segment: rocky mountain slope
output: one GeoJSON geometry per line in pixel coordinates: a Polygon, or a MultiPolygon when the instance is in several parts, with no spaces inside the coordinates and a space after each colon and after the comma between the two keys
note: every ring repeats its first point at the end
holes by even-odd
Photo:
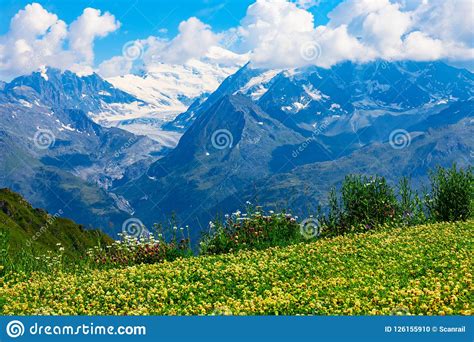
{"type": "Polygon", "coordinates": [[[108,228],[110,223],[121,222],[124,215],[130,214],[132,210],[126,200],[108,191],[112,183],[126,175],[140,174],[163,153],[163,146],[144,136],[138,136],[120,129],[103,127],[94,122],[87,113],[100,111],[112,102],[130,103],[138,100],[132,96],[117,89],[96,75],[80,77],[73,73],[50,69],[28,75],[20,77],[5,85],[0,94],[0,142],[2,149],[0,166],[1,170],[0,186],[10,188],[21,193],[36,206],[43,207],[53,212],[61,209],[70,217],[81,223],[108,228]]]}

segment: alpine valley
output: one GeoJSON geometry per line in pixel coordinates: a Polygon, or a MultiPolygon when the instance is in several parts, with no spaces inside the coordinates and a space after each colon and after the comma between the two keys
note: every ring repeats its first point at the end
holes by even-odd
{"type": "Polygon", "coordinates": [[[89,227],[97,227],[110,234],[119,233],[126,218],[135,217],[148,226],[167,219],[174,213],[181,224],[190,226],[193,237],[197,237],[211,219],[242,208],[247,201],[272,209],[288,208],[298,215],[306,215],[320,205],[324,206],[327,192],[349,173],[380,174],[394,182],[402,175],[409,175],[416,185],[427,178],[427,170],[439,165],[448,166],[455,162],[461,167],[472,165],[474,145],[474,75],[465,69],[459,69],[440,62],[395,62],[377,61],[365,64],[342,63],[327,69],[315,67],[281,70],[256,69],[247,64],[238,69],[198,64],[170,70],[164,67],[144,74],[130,75],[105,80],[96,74],[84,76],[47,67],[0,85],[0,187],[7,187],[21,194],[34,205],[53,213],[61,211],[65,216],[89,227]]]}

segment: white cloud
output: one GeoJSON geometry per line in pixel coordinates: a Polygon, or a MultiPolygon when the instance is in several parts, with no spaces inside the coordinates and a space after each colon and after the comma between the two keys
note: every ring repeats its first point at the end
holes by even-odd
{"type": "Polygon", "coordinates": [[[376,55],[376,51],[363,45],[360,41],[349,33],[346,25],[342,25],[332,29],[326,26],[320,26],[315,29],[316,33],[315,40],[319,45],[321,49],[321,52],[319,57],[310,63],[323,67],[328,68],[333,65],[342,61],[351,60],[361,62],[366,62],[374,59],[376,55]]]}
{"type": "Polygon", "coordinates": [[[223,67],[233,67],[244,64],[248,60],[248,56],[235,53],[219,46],[219,43],[223,41],[226,37],[222,34],[218,34],[213,32],[210,26],[205,24],[195,17],[192,17],[187,20],[180,22],[178,29],[179,33],[171,40],[153,36],[140,40],[129,42],[124,47],[123,55],[110,58],[99,65],[99,73],[105,77],[110,77],[124,75],[130,72],[134,63],[143,65],[147,71],[162,64],[177,65],[183,65],[194,60],[204,60],[213,64],[217,64],[223,67]]]}
{"type": "Polygon", "coordinates": [[[414,60],[436,60],[442,57],[443,53],[443,42],[438,39],[434,39],[428,36],[424,32],[416,31],[411,33],[406,37],[404,41],[404,45],[405,57],[414,60]]]}
{"type": "Polygon", "coordinates": [[[108,13],[101,14],[98,10],[87,8],[70,26],[68,31],[68,25],[54,14],[47,11],[39,3],[33,3],[26,6],[11,19],[9,30],[6,34],[0,37],[0,78],[7,80],[20,75],[29,73],[44,65],[83,72],[91,72],[94,58],[93,49],[94,39],[105,36],[119,27],[119,23],[115,20],[114,16],[108,13]],[[69,41],[69,49],[65,47],[69,41]]]}
{"type": "Polygon", "coordinates": [[[48,29],[58,21],[58,17],[54,14],[47,12],[39,3],[34,3],[28,5],[17,13],[12,19],[10,23],[10,34],[14,37],[21,37],[30,40],[35,38],[39,35],[43,35],[48,29]]]}
{"type": "Polygon", "coordinates": [[[467,46],[472,45],[474,41],[474,26],[473,22],[474,12],[474,2],[467,0],[450,1],[436,0],[431,0],[423,3],[417,8],[414,14],[417,18],[417,24],[421,30],[432,36],[443,40],[462,43],[467,46]]]}
{"type": "Polygon", "coordinates": [[[327,25],[315,26],[313,15],[304,9],[308,1],[289,2],[284,0],[257,0],[249,9],[238,30],[240,37],[240,46],[252,51],[251,58],[254,67],[289,68],[313,64],[324,67],[346,60],[364,62],[376,59],[397,60],[409,59],[427,61],[442,59],[452,62],[474,59],[474,32],[470,13],[474,13],[474,3],[470,1],[416,0],[347,0],[338,5],[328,16],[330,20],[327,25]],[[304,58],[305,47],[312,43],[321,51],[315,58],[304,58]]]}
{"type": "Polygon", "coordinates": [[[442,59],[454,61],[474,58],[472,46],[474,40],[471,19],[466,13],[474,13],[474,4],[469,1],[417,0],[391,1],[387,0],[348,0],[337,6],[329,15],[330,19],[328,26],[333,28],[342,25],[347,25],[352,36],[357,37],[368,51],[375,50],[374,58],[380,58],[390,60],[412,59],[417,60],[433,60],[442,59]]]}
{"type": "Polygon", "coordinates": [[[133,61],[123,56],[115,56],[103,62],[99,65],[98,70],[99,74],[104,77],[113,77],[128,74],[131,72],[133,65],[133,61]]]}
{"type": "Polygon", "coordinates": [[[399,5],[388,3],[376,11],[369,12],[363,21],[362,28],[362,40],[366,45],[376,49],[380,57],[387,59],[395,58],[398,55],[403,44],[402,40],[402,36],[412,24],[411,15],[407,12],[403,12],[399,10],[399,5]]]}
{"type": "MultiPolygon", "coordinates": [[[[135,63],[148,68],[161,64],[185,64],[193,60],[206,60],[223,66],[234,66],[250,59],[252,66],[270,68],[290,68],[312,65],[327,67],[346,60],[364,62],[377,59],[396,60],[410,59],[421,61],[444,60],[454,64],[463,65],[474,62],[474,30],[471,22],[474,11],[474,2],[467,0],[454,1],[434,0],[346,0],[341,3],[328,15],[329,21],[324,26],[314,22],[314,16],[306,9],[319,5],[319,0],[256,0],[247,10],[239,25],[224,32],[215,33],[210,26],[193,17],[180,23],[176,37],[168,39],[153,36],[132,42],[132,55],[138,53],[138,59],[132,58],[125,53],[102,62],[96,69],[104,76],[122,75],[131,72],[135,63]]],[[[118,29],[120,25],[112,14],[89,8],[69,26],[54,14],[47,11],[39,4],[30,4],[12,18],[9,32],[0,38],[0,78],[8,78],[37,69],[41,64],[85,72],[90,72],[94,67],[94,41],[118,29]]]]}
{"type": "Polygon", "coordinates": [[[209,51],[210,47],[216,45],[219,39],[218,35],[212,32],[211,27],[203,23],[199,19],[192,17],[187,20],[180,23],[179,26],[179,34],[172,40],[164,44],[161,40],[154,51],[154,59],[165,63],[176,64],[181,64],[193,58],[198,58],[205,55],[209,51]]]}
{"type": "Polygon", "coordinates": [[[266,68],[290,68],[299,67],[311,64],[327,67],[346,59],[365,61],[375,56],[373,49],[367,49],[353,36],[348,31],[347,25],[343,24],[334,27],[324,26],[315,26],[313,15],[301,7],[301,2],[294,3],[283,0],[259,0],[248,8],[246,15],[237,31],[240,36],[240,48],[245,51],[250,49],[252,66],[266,68]]]}
{"type": "MultiPolygon", "coordinates": [[[[330,21],[325,25],[318,25],[314,21],[314,15],[305,9],[319,5],[319,0],[257,0],[254,4],[250,5],[239,26],[220,33],[214,33],[210,26],[193,17],[180,23],[178,36],[170,40],[157,37],[151,37],[136,42],[143,47],[142,61],[146,69],[161,63],[174,64],[184,64],[193,59],[207,59],[211,56],[214,62],[224,65],[242,64],[244,59],[249,58],[252,66],[267,68],[290,68],[312,65],[327,67],[346,60],[361,62],[365,62],[377,59],[396,60],[408,59],[427,61],[442,59],[451,61],[470,60],[474,58],[472,45],[474,38],[469,16],[464,14],[473,12],[473,3],[465,1],[457,5],[441,0],[347,0],[338,5],[328,16],[330,21]],[[209,52],[217,46],[225,47],[239,53],[233,53],[224,49],[219,50],[218,56],[209,52]]],[[[105,76],[120,75],[131,71],[132,63],[119,55],[100,64],[99,71],[105,76]]]]}
{"type": "Polygon", "coordinates": [[[96,38],[104,37],[110,33],[116,30],[120,27],[120,23],[116,21],[114,16],[107,12],[102,15],[100,10],[90,8],[86,8],[81,16],[76,19],[70,26],[69,39],[71,49],[79,56],[83,58],[87,64],[92,64],[94,55],[93,50],[93,43],[96,38]]]}
{"type": "Polygon", "coordinates": [[[251,60],[255,66],[278,68],[289,66],[300,66],[307,63],[301,54],[294,52],[300,50],[303,44],[314,40],[314,20],[312,14],[303,9],[297,7],[296,4],[281,0],[276,0],[260,1],[260,0],[248,7],[246,17],[241,21],[241,25],[237,32],[241,36],[242,48],[251,51],[251,60]]]}

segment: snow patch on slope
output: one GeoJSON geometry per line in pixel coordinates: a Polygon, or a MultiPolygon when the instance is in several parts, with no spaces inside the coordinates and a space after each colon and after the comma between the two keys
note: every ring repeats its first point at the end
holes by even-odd
{"type": "Polygon", "coordinates": [[[163,120],[170,121],[176,117],[180,113],[184,112],[195,99],[205,93],[213,93],[226,77],[236,72],[245,61],[244,57],[240,60],[238,64],[230,65],[221,65],[221,61],[228,60],[228,53],[238,56],[227,50],[221,48],[213,47],[204,60],[191,59],[182,65],[159,63],[148,66],[147,72],[143,77],[132,74],[118,77],[109,78],[106,80],[117,88],[133,95],[137,98],[146,102],[154,106],[153,111],[162,115],[163,120]]]}
{"type": "Polygon", "coordinates": [[[277,75],[282,71],[278,69],[270,70],[266,71],[261,74],[250,79],[244,86],[234,93],[241,93],[249,96],[255,101],[259,100],[268,90],[268,85],[273,79],[277,75]]]}
{"type": "Polygon", "coordinates": [[[45,80],[48,81],[49,78],[47,74],[47,67],[43,65],[42,67],[41,65],[39,69],[41,77],[45,80]]]}
{"type": "Polygon", "coordinates": [[[95,122],[108,127],[118,127],[136,134],[145,135],[167,147],[175,147],[182,133],[165,131],[161,129],[164,124],[173,120],[180,114],[186,111],[191,104],[202,95],[213,93],[226,78],[236,72],[249,58],[245,55],[239,55],[219,47],[212,47],[202,60],[192,59],[181,65],[157,63],[147,66],[146,74],[141,76],[132,74],[105,79],[115,87],[136,97],[139,101],[131,103],[102,103],[102,111],[98,113],[89,113],[95,122]]]}
{"type": "Polygon", "coordinates": [[[303,85],[303,88],[305,92],[311,99],[312,100],[319,101],[323,99],[328,99],[330,98],[328,95],[322,94],[319,90],[314,88],[313,85],[309,84],[307,85],[303,85]]]}

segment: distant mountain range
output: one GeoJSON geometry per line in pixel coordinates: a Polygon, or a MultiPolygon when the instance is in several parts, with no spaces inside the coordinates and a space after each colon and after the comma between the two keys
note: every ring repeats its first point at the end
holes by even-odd
{"type": "Polygon", "coordinates": [[[217,214],[229,213],[245,206],[246,200],[269,207],[290,208],[302,215],[325,201],[325,196],[330,187],[340,182],[345,175],[353,172],[385,175],[394,182],[399,175],[411,175],[417,185],[426,178],[427,169],[439,165],[446,166],[456,161],[460,166],[471,165],[470,154],[474,146],[472,136],[474,77],[470,72],[450,67],[442,63],[426,63],[404,62],[397,63],[376,62],[363,65],[344,63],[329,70],[314,67],[292,70],[256,70],[247,65],[223,82],[221,86],[204,101],[198,101],[168,125],[185,132],[177,147],[166,156],[152,164],[147,173],[137,180],[121,186],[116,190],[128,199],[143,222],[166,218],[174,210],[184,222],[196,227],[202,227],[217,214]],[[149,189],[145,195],[136,189],[149,189]],[[391,137],[393,132],[403,135],[391,137]]]}
{"type": "Polygon", "coordinates": [[[439,63],[379,61],[365,64],[342,63],[330,69],[314,67],[286,70],[262,70],[246,65],[224,80],[230,69],[209,71],[209,65],[199,65],[170,70],[164,68],[148,74],[104,80],[95,74],[83,77],[49,68],[0,85],[0,118],[1,172],[0,185],[18,191],[34,204],[54,212],[61,209],[64,215],[84,224],[98,226],[110,233],[118,232],[124,219],[134,215],[148,225],[168,218],[174,211],[182,224],[191,224],[195,237],[217,213],[224,214],[243,207],[249,201],[273,208],[290,208],[302,216],[324,202],[328,189],[350,173],[382,174],[393,181],[401,175],[411,175],[416,185],[426,179],[427,168],[456,162],[461,166],[472,165],[474,74],[439,63]],[[200,79],[199,70],[210,76],[210,84],[193,85],[200,79]]]}
{"type": "Polygon", "coordinates": [[[90,118],[91,114],[104,110],[109,103],[130,103],[139,101],[132,96],[115,88],[96,74],[90,76],[80,77],[71,72],[48,69],[25,76],[20,77],[5,85],[0,93],[0,142],[2,153],[0,153],[0,187],[8,187],[22,194],[37,207],[42,207],[53,213],[61,210],[64,215],[84,224],[108,228],[111,223],[120,221],[132,211],[126,200],[108,191],[113,181],[122,178],[125,174],[132,179],[142,174],[164,151],[160,144],[144,136],[137,136],[121,129],[101,127],[90,118]]]}

